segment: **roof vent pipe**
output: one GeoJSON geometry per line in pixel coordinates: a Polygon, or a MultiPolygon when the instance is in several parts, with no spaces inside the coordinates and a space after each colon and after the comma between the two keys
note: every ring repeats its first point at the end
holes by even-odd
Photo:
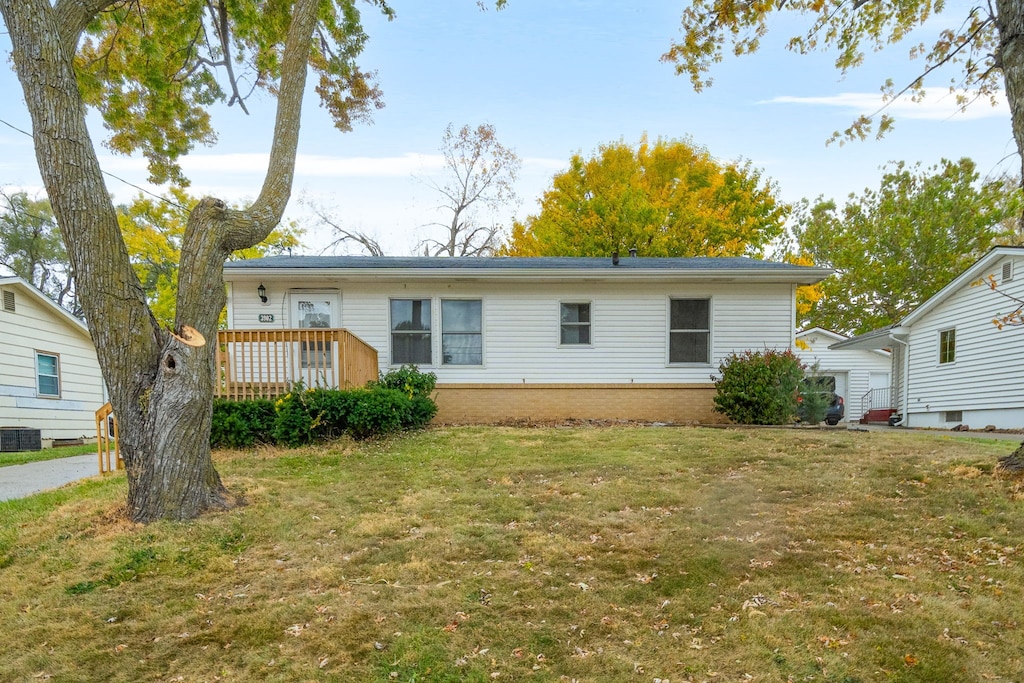
{"type": "Polygon", "coordinates": [[[612,265],[614,266],[618,266],[619,264],[619,253],[617,250],[612,252],[612,265]]]}
{"type": "Polygon", "coordinates": [[[629,251],[630,257],[634,257],[633,258],[637,257],[638,250],[635,246],[634,248],[630,248],[629,251]]]}

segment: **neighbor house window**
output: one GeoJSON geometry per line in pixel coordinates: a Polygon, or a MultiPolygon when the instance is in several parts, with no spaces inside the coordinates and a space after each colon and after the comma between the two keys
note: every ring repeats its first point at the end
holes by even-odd
{"type": "Polygon", "coordinates": [[[36,357],[37,390],[39,396],[54,397],[60,397],[59,355],[37,352],[36,357]]]}
{"type": "Polygon", "coordinates": [[[432,364],[431,315],[431,299],[392,299],[390,303],[391,327],[391,363],[397,365],[405,364],[428,365],[432,364]]]}
{"type": "Polygon", "coordinates": [[[482,302],[478,300],[441,300],[442,323],[442,363],[446,365],[482,365],[482,302]]]}
{"type": "Polygon", "coordinates": [[[710,299],[670,299],[669,363],[710,363],[710,299]]]}
{"type": "Polygon", "coordinates": [[[947,364],[955,361],[956,341],[954,329],[940,331],[939,346],[939,364],[947,364]]]}
{"type": "Polygon", "coordinates": [[[560,345],[591,345],[591,303],[560,303],[560,345]]]}

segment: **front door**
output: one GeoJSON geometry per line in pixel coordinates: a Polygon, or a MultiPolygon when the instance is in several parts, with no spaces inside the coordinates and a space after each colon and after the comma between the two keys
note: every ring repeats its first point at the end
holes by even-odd
{"type": "Polygon", "coordinates": [[[333,341],[333,330],[340,326],[338,313],[337,294],[332,292],[292,292],[290,296],[291,328],[310,331],[303,334],[301,339],[293,344],[293,377],[300,378],[307,387],[337,387],[336,362],[337,345],[333,341]]]}

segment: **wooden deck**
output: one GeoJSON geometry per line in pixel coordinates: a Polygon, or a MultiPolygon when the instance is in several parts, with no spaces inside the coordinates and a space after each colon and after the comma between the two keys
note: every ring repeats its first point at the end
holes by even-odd
{"type": "Polygon", "coordinates": [[[276,396],[285,393],[299,381],[306,387],[345,388],[362,386],[378,377],[378,359],[376,350],[345,329],[310,329],[238,329],[218,331],[217,342],[215,396],[237,400],[276,396]]]}

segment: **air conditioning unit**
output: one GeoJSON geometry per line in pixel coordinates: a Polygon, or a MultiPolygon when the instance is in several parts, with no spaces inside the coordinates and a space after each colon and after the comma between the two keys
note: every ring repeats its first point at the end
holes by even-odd
{"type": "Polygon", "coordinates": [[[0,427],[0,452],[35,451],[41,450],[41,431],[37,429],[14,427],[0,427]]]}

